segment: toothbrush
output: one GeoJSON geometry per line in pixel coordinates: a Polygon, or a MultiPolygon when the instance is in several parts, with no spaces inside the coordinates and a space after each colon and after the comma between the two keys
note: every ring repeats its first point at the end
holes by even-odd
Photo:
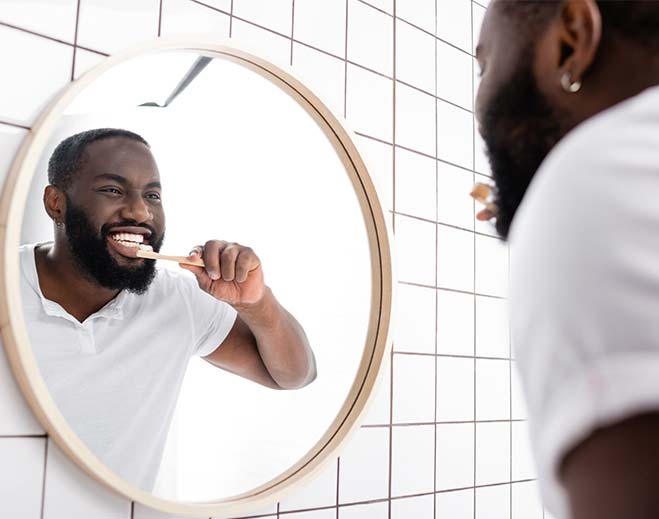
{"type": "Polygon", "coordinates": [[[198,256],[195,260],[185,256],[178,256],[166,255],[154,252],[150,246],[144,245],[140,245],[136,250],[136,257],[148,259],[173,261],[178,263],[196,266],[205,266],[203,259],[198,256]]]}

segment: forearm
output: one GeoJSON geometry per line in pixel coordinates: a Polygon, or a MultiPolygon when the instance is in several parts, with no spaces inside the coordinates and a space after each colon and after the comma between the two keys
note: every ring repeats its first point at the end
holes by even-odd
{"type": "Polygon", "coordinates": [[[303,329],[293,316],[280,305],[269,288],[266,288],[264,296],[258,303],[251,305],[235,305],[240,317],[250,329],[256,341],[257,348],[263,363],[275,382],[284,389],[293,389],[305,386],[316,378],[316,368],[315,359],[303,329]]]}

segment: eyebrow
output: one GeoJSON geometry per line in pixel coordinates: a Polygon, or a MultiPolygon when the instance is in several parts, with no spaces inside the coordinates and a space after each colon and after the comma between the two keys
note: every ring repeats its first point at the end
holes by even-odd
{"type": "MultiPolygon", "coordinates": [[[[106,179],[115,181],[123,185],[129,184],[126,178],[120,175],[108,173],[100,173],[93,178],[98,179],[106,179]]],[[[144,188],[162,188],[160,181],[154,181],[147,184],[144,188]]]]}

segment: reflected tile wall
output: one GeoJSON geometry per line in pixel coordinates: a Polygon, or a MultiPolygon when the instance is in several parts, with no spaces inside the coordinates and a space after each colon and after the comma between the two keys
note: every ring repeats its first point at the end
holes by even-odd
{"type": "MultiPolygon", "coordinates": [[[[6,72],[0,110],[0,180],[4,179],[18,146],[45,103],[63,87],[107,56],[143,39],[187,33],[233,41],[297,72],[356,133],[385,209],[394,225],[400,290],[393,350],[364,423],[338,458],[329,461],[317,478],[254,517],[304,519],[469,519],[486,518],[539,519],[543,517],[527,438],[526,413],[510,349],[506,307],[508,256],[491,225],[474,221],[476,207],[467,194],[474,181],[489,181],[489,169],[472,114],[478,71],[472,55],[487,2],[466,0],[224,0],[57,0],[31,0],[5,0],[0,11],[0,42],[5,50],[0,62],[6,72]]],[[[98,519],[173,518],[129,502],[88,478],[60,452],[32,417],[0,352],[0,449],[6,462],[0,470],[0,517],[35,519],[98,519]]]]}

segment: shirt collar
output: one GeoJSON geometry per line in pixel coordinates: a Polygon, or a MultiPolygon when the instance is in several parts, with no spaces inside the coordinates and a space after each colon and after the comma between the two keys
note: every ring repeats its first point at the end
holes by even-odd
{"type": "MultiPolygon", "coordinates": [[[[48,315],[61,317],[79,324],[79,321],[72,316],[59,304],[46,298],[43,294],[39,284],[35,256],[36,248],[49,242],[38,243],[21,246],[21,270],[29,285],[39,297],[44,311],[48,315]]],[[[126,291],[122,290],[119,294],[98,311],[89,316],[87,320],[103,317],[122,320],[124,316],[123,308],[128,295],[126,291]]]]}

